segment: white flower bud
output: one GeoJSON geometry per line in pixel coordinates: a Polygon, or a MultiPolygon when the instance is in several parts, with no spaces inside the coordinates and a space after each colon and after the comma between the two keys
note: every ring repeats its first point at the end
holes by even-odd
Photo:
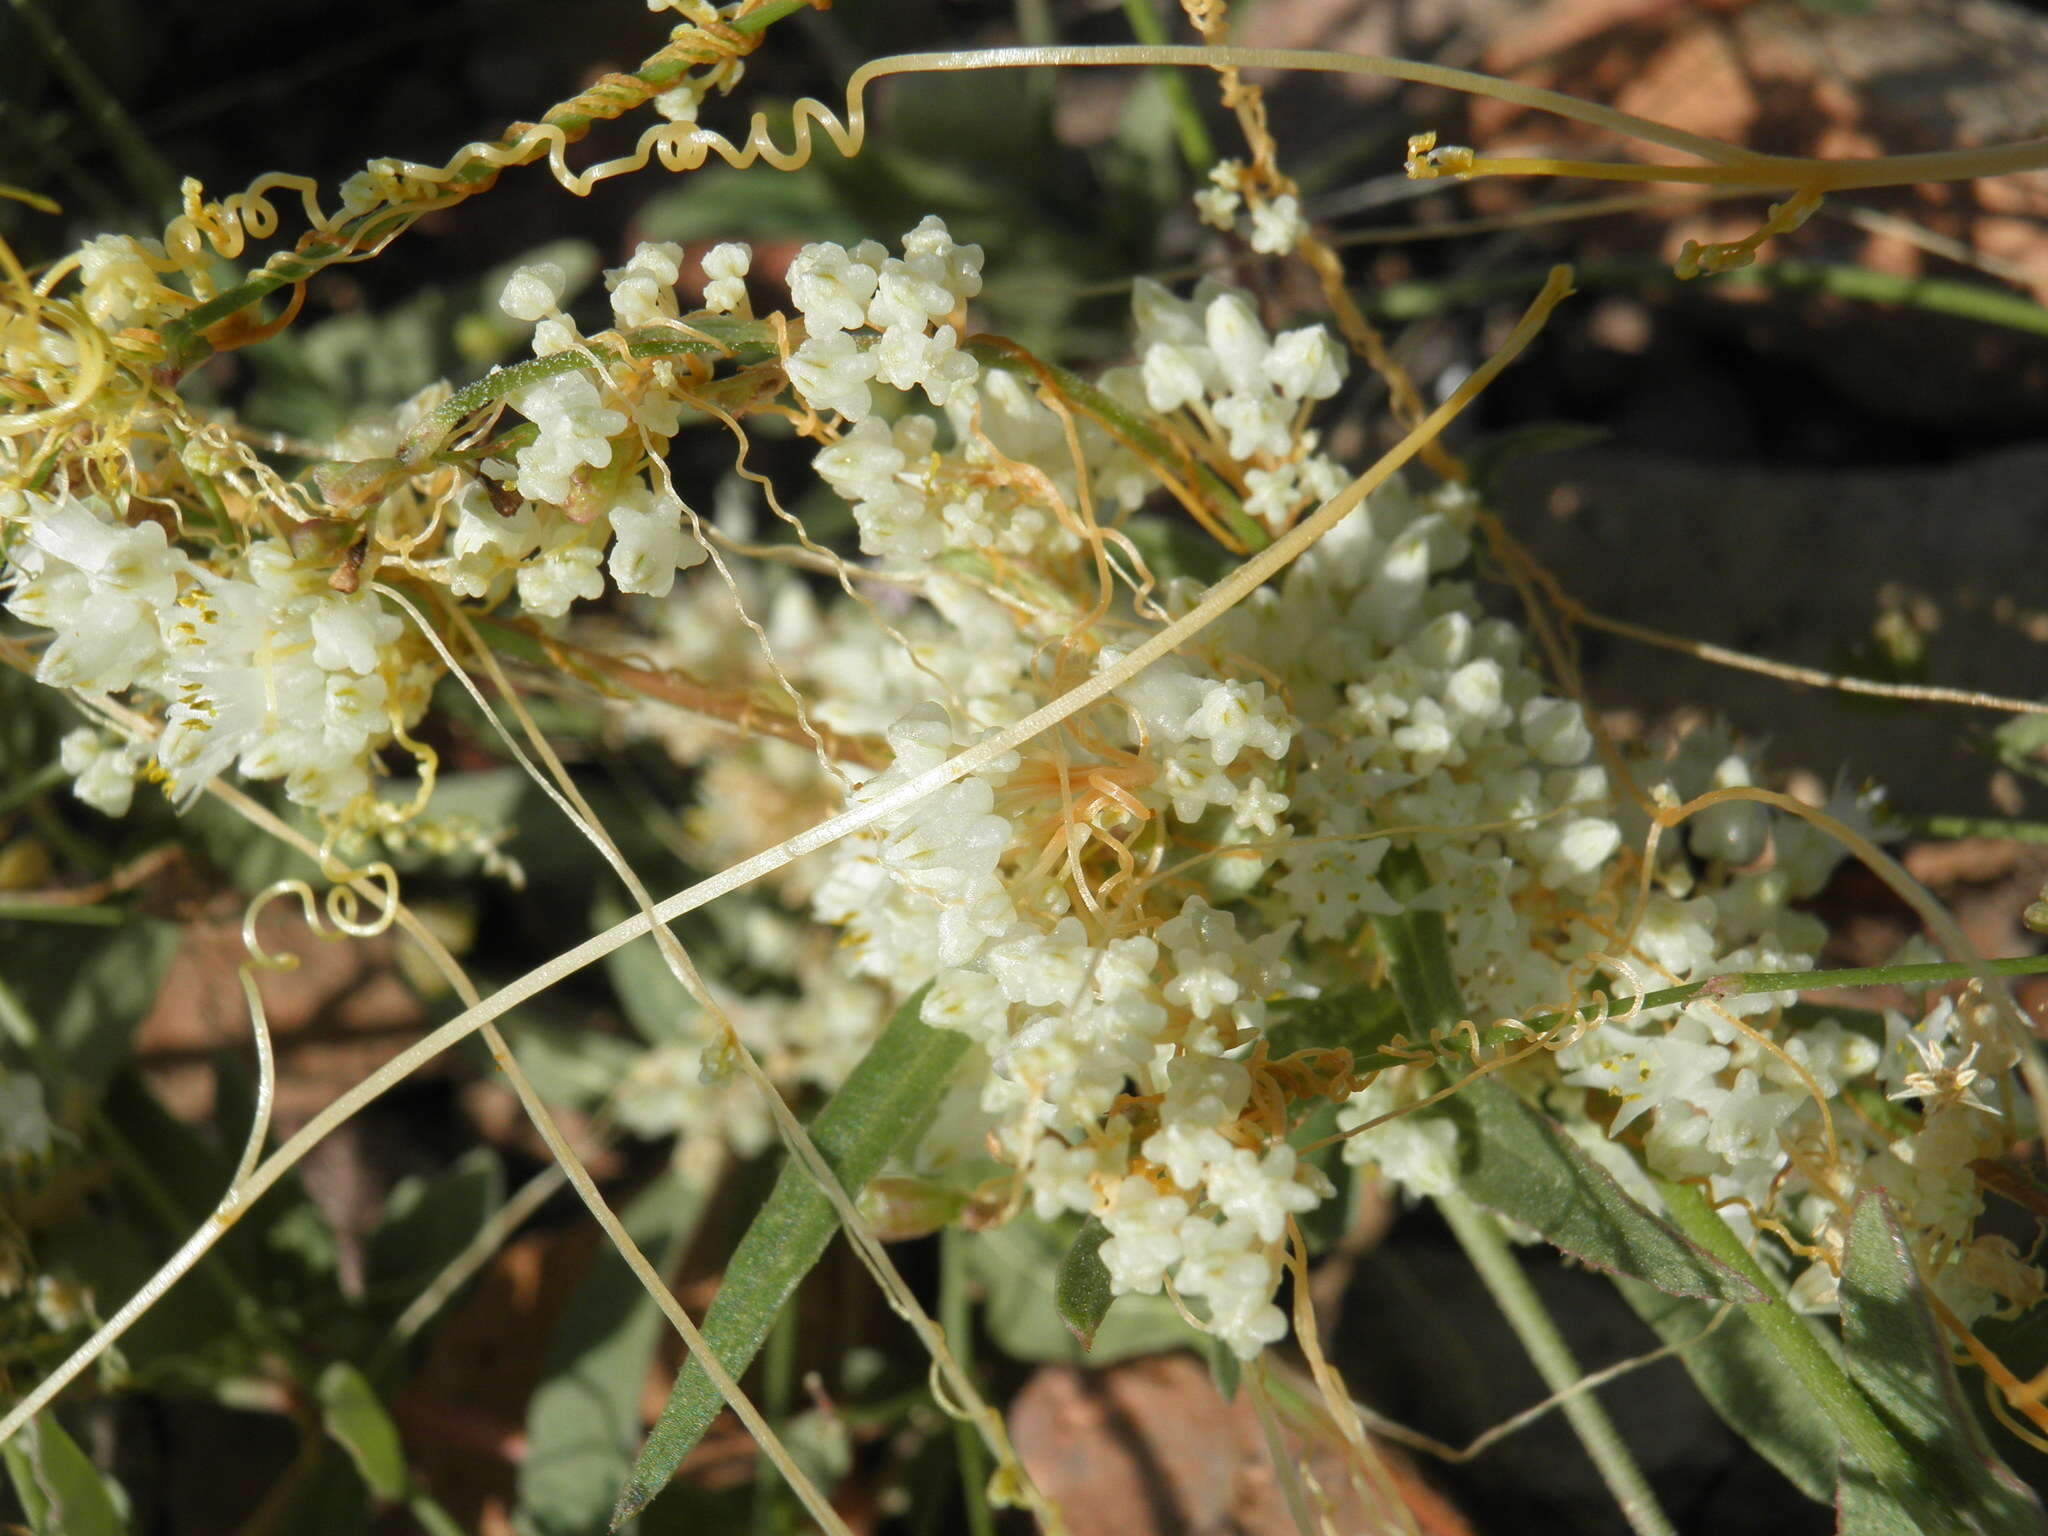
{"type": "Polygon", "coordinates": [[[506,283],[499,299],[500,308],[511,318],[531,323],[540,321],[556,311],[567,282],[562,269],[554,263],[539,263],[518,268],[506,283]]]}
{"type": "Polygon", "coordinates": [[[1211,300],[1204,314],[1205,336],[1227,386],[1234,390],[1263,388],[1268,339],[1246,296],[1230,291],[1211,300]]]}
{"type": "Polygon", "coordinates": [[[1592,748],[1592,736],[1579,706],[1571,700],[1545,696],[1529,699],[1520,709],[1520,726],[1525,744],[1539,761],[1556,766],[1571,766],[1583,761],[1592,748]]]}

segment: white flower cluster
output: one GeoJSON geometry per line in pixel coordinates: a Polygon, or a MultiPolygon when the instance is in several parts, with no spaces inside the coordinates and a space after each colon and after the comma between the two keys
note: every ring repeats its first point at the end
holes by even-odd
{"type": "Polygon", "coordinates": [[[1266,197],[1251,191],[1247,168],[1237,159],[1227,158],[1214,165],[1208,174],[1209,185],[1195,194],[1193,200],[1202,223],[1227,232],[1236,229],[1239,209],[1249,203],[1248,241],[1254,251],[1268,255],[1287,255],[1297,247],[1308,228],[1295,193],[1266,197]]]}
{"type": "MultiPolygon", "coordinates": [[[[400,641],[404,625],[367,592],[347,596],[328,587],[326,569],[300,562],[277,540],[257,542],[241,559],[241,574],[225,574],[189,558],[153,522],[123,525],[97,499],[29,494],[6,520],[13,538],[9,612],[53,634],[38,663],[39,680],[94,696],[135,690],[165,707],[157,758],[174,798],[188,799],[231,763],[250,779],[282,778],[291,799],[321,813],[338,813],[368,790],[372,754],[423,712],[432,674],[400,641]]],[[[113,815],[124,811],[136,764],[131,754],[73,739],[65,744],[66,768],[78,776],[78,794],[113,815]]]]}
{"type": "MultiPolygon", "coordinates": [[[[1646,907],[1630,923],[1645,821],[1616,794],[1580,706],[1547,690],[1514,625],[1485,617],[1468,579],[1477,504],[1458,486],[1420,497],[1393,482],[1205,633],[1043,737],[816,855],[811,909],[840,932],[840,964],[900,997],[927,985],[922,1018],[972,1039],[971,1064],[915,1156],[926,1171],[965,1167],[997,1148],[1040,1218],[1089,1212],[1109,1229],[1101,1253],[1117,1291],[1175,1290],[1246,1357],[1285,1332],[1274,1298],[1288,1227],[1331,1188],[1288,1141],[1312,1065],[1274,1063],[1263,1051],[1275,1002],[1357,984],[1359,940],[1401,905],[1379,877],[1396,840],[1417,850],[1447,925],[1460,996],[1479,1024],[1574,1004],[1603,972],[1625,993],[1733,970],[1795,970],[1812,962],[1822,931],[1796,904],[1820,890],[1839,853],[1802,823],[1746,802],[1720,803],[1661,840],[1646,907]]],[[[878,247],[809,247],[791,278],[809,336],[788,371],[805,403],[842,418],[819,428],[818,474],[851,504],[864,551],[911,578],[920,600],[905,612],[819,600],[790,572],[743,574],[744,595],[820,725],[887,743],[891,759],[853,792],[870,802],[1110,666],[1198,589],[1170,580],[1081,625],[1038,593],[1093,579],[1087,504],[1135,510],[1155,480],[1128,447],[993,369],[928,414],[872,390],[915,387],[874,362],[891,326],[932,340],[955,322],[962,293],[939,282],[918,297],[915,233],[896,267],[878,247]]],[[[1556,1113],[1638,1146],[1654,1171],[1708,1180],[1717,1200],[1789,1217],[1826,1253],[1857,1186],[1885,1181],[1952,1304],[1972,1315],[2041,1282],[2017,1255],[1971,1234],[1976,1198],[1966,1165],[1997,1141],[1979,1077],[2003,1070],[1983,1037],[1935,1018],[1890,1051],[1839,1023],[1787,1026],[1770,996],[1616,1016],[1506,1079],[1556,1113]],[[1872,1078],[1927,1108],[1919,1129],[1886,1145],[1834,1116],[1840,1154],[1823,1147],[1821,1103],[1872,1078]]],[[[1134,297],[1139,360],[1096,381],[1104,396],[1194,442],[1276,532],[1342,487],[1346,474],[1319,451],[1309,413],[1341,388],[1345,361],[1320,326],[1270,333],[1244,293],[1206,283],[1186,301],[1144,282],[1134,297]]],[[[1339,1124],[1355,1131],[1344,1152],[1420,1194],[1455,1188],[1458,1132],[1447,1118],[1408,1114],[1432,1088],[1422,1071],[1399,1068],[1350,1093],[1339,1124]]],[[[687,673],[763,679],[751,637],[713,593],[691,590],[672,599],[664,654],[687,673]]],[[[1753,768],[1723,730],[1706,727],[1630,765],[1638,782],[1667,804],[1751,782],[1753,768]]],[[[785,815],[775,794],[744,835],[762,844],[785,815]]],[[[1825,1265],[1802,1283],[1802,1301],[1826,1304],[1825,1265]]]]}
{"type": "MultiPolygon", "coordinates": [[[[460,596],[494,599],[514,584],[527,611],[555,619],[604,593],[603,567],[620,592],[665,597],[679,572],[707,558],[689,509],[664,485],[622,471],[678,428],[679,405],[665,387],[675,382],[671,363],[657,360],[647,372],[648,387],[623,396],[605,376],[571,368],[508,394],[508,401],[539,429],[535,438],[517,450],[512,464],[490,459],[483,472],[511,485],[519,501],[507,512],[482,484],[468,483],[455,494],[444,558],[433,571],[460,596]]],[[[677,318],[682,250],[674,244],[642,243],[625,265],[605,273],[615,322],[623,329],[651,326],[677,318]]],[[[560,309],[564,275],[550,263],[521,266],[507,281],[499,302],[509,316],[536,324],[534,351],[541,358],[583,347],[584,340],[560,309]]],[[[745,305],[746,248],[721,245],[706,262],[724,308],[745,305]]]]}
{"type": "Polygon", "coordinates": [[[1066,423],[1006,371],[986,375],[972,396],[956,396],[945,411],[951,446],[938,450],[939,422],[930,416],[907,412],[891,424],[873,415],[848,428],[813,460],[822,479],[851,504],[864,552],[897,566],[916,566],[945,551],[980,551],[1007,555],[1057,557],[1080,545],[1078,508],[1086,494],[1096,505],[1128,510],[1143,494],[1134,459],[1091,420],[1074,424],[1080,460],[1069,446],[1066,423]]]}
{"type": "Polygon", "coordinates": [[[903,257],[891,257],[878,242],[864,242],[852,250],[828,243],[805,245],[787,271],[791,297],[804,321],[806,338],[787,359],[788,379],[799,398],[819,412],[836,412],[852,424],[865,420],[875,408],[871,385],[878,383],[903,391],[921,388],[934,407],[971,399],[981,371],[973,358],[958,350],[958,321],[967,300],[981,292],[981,247],[955,243],[942,220],[930,215],[903,239],[903,257]]]}
{"type": "Polygon", "coordinates": [[[1244,466],[1245,509],[1275,531],[1340,489],[1351,477],[1318,450],[1319,434],[1303,425],[1308,409],[1338,392],[1345,373],[1345,358],[1325,327],[1313,324],[1269,337],[1246,294],[1209,281],[1198,287],[1191,301],[1178,300],[1157,282],[1140,278],[1134,293],[1143,398],[1154,412],[1189,414],[1193,428],[1215,438],[1228,457],[1244,466]]]}

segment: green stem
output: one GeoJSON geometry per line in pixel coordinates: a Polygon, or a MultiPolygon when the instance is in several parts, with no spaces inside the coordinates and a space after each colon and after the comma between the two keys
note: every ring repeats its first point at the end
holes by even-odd
{"type": "Polygon", "coordinates": [[[129,920],[130,914],[121,908],[99,905],[64,905],[0,898],[0,921],[40,922],[77,926],[118,926],[129,920]]]}
{"type": "MultiPolygon", "coordinates": [[[[785,1308],[778,1316],[770,1332],[763,1351],[761,1405],[763,1416],[779,1433],[789,1416],[794,1378],[796,1331],[796,1311],[794,1305],[785,1308]]],[[[764,1456],[757,1461],[751,1512],[751,1530],[758,1536],[768,1536],[776,1529],[776,1516],[782,1480],[774,1465],[764,1456]]]]}
{"type": "Polygon", "coordinates": [[[1985,838],[2035,843],[2048,843],[2048,822],[2011,820],[2002,818],[1941,814],[1936,814],[1914,819],[1910,824],[1914,832],[1929,837],[1947,839],[1985,838]]]}
{"type": "Polygon", "coordinates": [[[66,782],[69,776],[59,761],[52,761],[33,774],[0,791],[0,816],[5,816],[42,793],[66,782]]]}
{"type": "Polygon", "coordinates": [[[1776,1281],[1761,1267],[1706,1198],[1694,1186],[1657,1179],[1668,1217],[1685,1235],[1756,1285],[1765,1299],[1746,1308],[1744,1314],[1760,1328],[1790,1372],[1797,1377],[1821,1407],[1850,1450],[1883,1485],[1904,1495],[1915,1493],[1914,1462],[1817,1335],[1789,1305],[1776,1281]]]}
{"type": "MultiPolygon", "coordinates": [[[[1712,277],[1713,284],[1751,288],[1818,289],[1859,302],[1889,303],[1988,323],[2037,335],[2048,335],[2048,308],[2027,297],[1976,284],[1943,279],[1905,277],[1844,264],[1824,264],[1782,259],[1712,277]]],[[[1539,269],[1519,267],[1456,280],[1399,283],[1353,295],[1365,313],[1379,319],[1414,319],[1493,299],[1525,293],[1530,282],[1541,279],[1539,269]]],[[[1674,284],[1681,281],[1662,263],[1640,259],[1584,263],[1575,267],[1574,285],[1582,292],[1600,288],[1674,284]]]]}
{"type": "MultiPolygon", "coordinates": [[[[1213,143],[1192,94],[1186,73],[1178,69],[1160,68],[1152,71],[1163,91],[1171,113],[1183,157],[1197,178],[1204,177],[1217,158],[1213,143]]],[[[1124,0],[1124,11],[1134,36],[1141,44],[1159,45],[1168,42],[1166,30],[1151,0],[1124,0]]]]}
{"type": "MultiPolygon", "coordinates": [[[[1428,886],[1430,877],[1413,843],[1392,848],[1383,862],[1380,873],[1388,893],[1408,904],[1400,914],[1373,917],[1373,928],[1393,986],[1413,1029],[1433,1036],[1463,1017],[1463,1007],[1450,956],[1444,914],[1412,903],[1428,886]]],[[[1575,1387],[1584,1375],[1517,1260],[1496,1218],[1462,1192],[1437,1197],[1437,1205],[1546,1384],[1557,1394],[1575,1387]]],[[[1636,1536],[1677,1536],[1628,1449],[1593,1393],[1581,1392],[1564,1399],[1563,1411],[1636,1536]]]]}
{"type": "MultiPolygon", "coordinates": [[[[423,462],[470,415],[493,402],[525,388],[574,371],[618,365],[622,360],[614,349],[591,344],[496,369],[464,387],[420,421],[400,447],[396,458],[408,467],[423,462]]],[[[703,338],[662,333],[627,337],[626,352],[632,358],[645,359],[691,355],[738,356],[744,361],[768,355],[772,345],[770,329],[762,322],[701,315],[690,322],[703,338]]]]}
{"type": "MultiPolygon", "coordinates": [[[[971,1299],[968,1289],[964,1231],[956,1227],[946,1227],[940,1233],[941,1248],[939,1322],[962,1371],[972,1369],[972,1330],[971,1299]]],[[[994,1536],[995,1526],[987,1495],[989,1473],[985,1449],[973,1426],[964,1419],[956,1419],[953,1424],[957,1456],[970,1536],[994,1536]]]]}
{"type": "MultiPolygon", "coordinates": [[[[1968,979],[1983,970],[2002,977],[2048,973],[2048,955],[1987,961],[1977,964],[1946,962],[1803,972],[1741,972],[1706,978],[1637,996],[1617,996],[1573,1010],[1532,1016],[1518,1023],[1491,1026],[1478,1031],[1482,1048],[1509,1045],[1567,1024],[1595,1017],[1603,1006],[1615,1015],[1674,1006],[1707,995],[1718,998],[1774,992],[1891,985],[1918,986],[1968,979]]],[[[1380,1052],[1358,1058],[1357,1070],[1371,1071],[1411,1064],[1417,1059],[1412,1051],[1380,1052]]]]}
{"type": "MultiPolygon", "coordinates": [[[[1584,1374],[1522,1269],[1496,1218],[1459,1193],[1440,1197],[1435,1202],[1547,1386],[1556,1394],[1576,1386],[1584,1374]]],[[[1609,1415],[1591,1391],[1568,1397],[1561,1408],[1636,1536],[1677,1536],[1609,1415]]]]}

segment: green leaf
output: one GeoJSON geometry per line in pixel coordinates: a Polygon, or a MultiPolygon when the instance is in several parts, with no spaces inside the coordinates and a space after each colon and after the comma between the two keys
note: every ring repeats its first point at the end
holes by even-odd
{"type": "MultiPolygon", "coordinates": [[[[1460,1189],[1466,1196],[1536,1231],[1556,1247],[1591,1267],[1644,1280],[1674,1295],[1747,1303],[1763,1299],[1753,1283],[1715,1259],[1640,1204],[1552,1122],[1491,1076],[1465,1084],[1438,1112],[1459,1125],[1460,1189]]],[[[1412,844],[1391,849],[1379,869],[1386,890],[1406,904],[1402,913],[1372,919],[1381,955],[1415,1037],[1455,1025],[1463,1016],[1442,912],[1416,904],[1429,888],[1427,871],[1412,844]]]]}
{"type": "Polygon", "coordinates": [[[369,1529],[375,1517],[370,1492],[354,1463],[344,1455],[322,1457],[314,1473],[294,1500],[279,1528],[293,1536],[360,1536],[369,1529]]]}
{"type": "MultiPolygon", "coordinates": [[[[625,1017],[644,1043],[658,1046],[685,1042],[700,1037],[700,1032],[687,1024],[702,1012],[671,971],[652,938],[643,938],[617,948],[605,957],[604,966],[625,1017]]],[[[606,929],[627,916],[630,909],[609,894],[595,903],[592,926],[606,929]]]]}
{"type": "Polygon", "coordinates": [[[537,1092],[546,1102],[589,1113],[609,1098],[634,1064],[645,1054],[644,1047],[635,1042],[539,1016],[551,1006],[545,994],[505,1021],[504,1033],[537,1092]]]}
{"type": "Polygon", "coordinates": [[[1242,1363],[1234,1351],[1221,1339],[1213,1335],[1207,1335],[1201,1340],[1213,1382],[1219,1395],[1227,1402],[1236,1400],[1241,1382],[1242,1363]]]}
{"type": "Polygon", "coordinates": [[[1091,1216],[1085,1221],[1061,1260],[1055,1282],[1055,1303],[1060,1316],[1085,1351],[1089,1350],[1115,1298],[1110,1275],[1098,1252],[1110,1233],[1100,1220],[1091,1216]]]}
{"type": "Polygon", "coordinates": [[[1083,1345],[1059,1298],[1067,1262],[1084,1227],[1078,1216],[1047,1223],[1024,1212],[1003,1225],[970,1234],[965,1245],[969,1270],[983,1291],[983,1319],[993,1340],[1012,1358],[1033,1362],[1100,1366],[1141,1355],[1197,1346],[1202,1342],[1164,1296],[1129,1295],[1117,1298],[1114,1308],[1106,1306],[1090,1343],[1083,1345]]]}
{"type": "Polygon", "coordinates": [[[2005,1536],[2048,1531],[2040,1501],[1998,1460],[1979,1430],[1963,1398],[1946,1343],[1928,1307],[1914,1263],[1884,1194],[1875,1190],[1861,1198],[1853,1215],[1840,1283],[1844,1354],[1850,1375],[1915,1462],[1917,1484],[1913,1490],[1883,1489],[1845,1465],[1842,1500],[1874,1531],[1887,1531],[1882,1501],[1924,1494],[1899,1516],[1919,1517],[1927,1528],[2005,1536]]]}
{"type": "MultiPolygon", "coordinates": [[[[181,817],[181,831],[203,852],[210,865],[245,895],[254,895],[280,879],[302,878],[319,889],[323,882],[317,863],[248,820],[227,804],[211,796],[202,796],[181,817]]],[[[264,786],[250,786],[260,802],[318,843],[320,828],[305,819],[304,813],[264,786]]]]}
{"type": "MultiPolygon", "coordinates": [[[[857,1194],[899,1146],[908,1142],[957,1065],[968,1043],[964,1035],[923,1025],[918,1016],[924,993],[922,988],[903,1003],[868,1052],[809,1128],[821,1157],[850,1193],[857,1194]]],[[[702,1333],[724,1367],[737,1377],[755,1357],[776,1315],[824,1251],[839,1223],[832,1205],[806,1169],[792,1160],[734,1251],[724,1281],[704,1320],[702,1333]]],[[[655,1497],[724,1406],[722,1396],[693,1359],[686,1363],[614,1509],[613,1529],[655,1497]]]]}
{"type": "Polygon", "coordinates": [[[1922,1522],[1933,1513],[1918,1506],[1911,1508],[1883,1488],[1858,1461],[1844,1453],[1834,1498],[1837,1513],[1836,1536],[1926,1536],[1927,1531],[1943,1528],[1922,1522]]]}
{"type": "Polygon", "coordinates": [[[180,943],[180,931],[174,924],[134,919],[117,929],[90,935],[77,929],[17,924],[5,944],[6,974],[29,1014],[43,1026],[42,1042],[49,1055],[95,1093],[127,1058],[135,1029],[154,1003],[163,975],[180,943]]]}
{"type": "Polygon", "coordinates": [[[499,1158],[490,1148],[478,1148],[463,1156],[450,1168],[431,1180],[414,1177],[399,1182],[386,1202],[381,1223],[367,1246],[367,1283],[372,1297],[401,1306],[438,1275],[472,1241],[504,1199],[504,1173],[499,1158]]]}
{"type": "Polygon", "coordinates": [[[336,1360],[324,1368],[316,1387],[325,1431],[342,1446],[373,1493],[383,1501],[402,1499],[410,1479],[399,1433],[369,1382],[353,1364],[336,1360]]]}
{"type": "Polygon", "coordinates": [[[1276,1060],[1308,1048],[1345,1049],[1361,1060],[1376,1053],[1405,1028],[1408,1022],[1399,996],[1386,986],[1369,985],[1347,988],[1312,1000],[1285,1000],[1272,1006],[1267,1032],[1268,1054],[1276,1060]]]}
{"type": "Polygon", "coordinates": [[[1599,445],[1614,436],[1612,430],[1602,426],[1558,420],[1537,420],[1485,437],[1465,456],[1473,488],[1490,500],[1506,468],[1522,458],[1538,454],[1572,450],[1599,445]]]}
{"type": "MultiPolygon", "coordinates": [[[[628,1475],[641,1428],[639,1399],[665,1321],[654,1302],[617,1252],[606,1249],[576,1291],[550,1349],[544,1377],[529,1406],[526,1423],[527,1453],[519,1469],[520,1526],[534,1536],[579,1536],[602,1528],[621,1484],[628,1475]]],[[[680,1260],[705,1211],[707,1192],[670,1171],[648,1186],[621,1213],[628,1232],[666,1273],[680,1260]]]]}
{"type": "Polygon", "coordinates": [[[46,1412],[28,1423],[0,1452],[33,1536],[124,1536],[128,1529],[125,1498],[111,1480],[103,1476],[53,1416],[46,1412]]]}
{"type": "Polygon", "coordinates": [[[1640,1204],[1550,1119],[1532,1108],[1490,1076],[1465,1085],[1440,1111],[1460,1126],[1460,1189],[1474,1200],[1539,1232],[1549,1242],[1589,1267],[1642,1280],[1672,1295],[1749,1304],[1763,1299],[1751,1282],[1714,1258],[1640,1204]]]}
{"type": "Polygon", "coordinates": [[[1736,1308],[1705,1334],[1720,1309],[1712,1303],[1668,1294],[1631,1277],[1615,1276],[1615,1283],[1626,1301],[1666,1344],[1688,1344],[1679,1357],[1704,1397],[1726,1423],[1808,1497],[1824,1505],[1834,1499],[1839,1443],[1831,1420],[1794,1374],[1787,1371],[1777,1350],[1745,1309],[1736,1308]]]}
{"type": "Polygon", "coordinates": [[[1302,1161],[1323,1173],[1332,1182],[1333,1193],[1299,1218],[1301,1232],[1312,1256],[1326,1252],[1342,1240],[1355,1214],[1358,1190],[1357,1167],[1343,1158],[1344,1143],[1326,1140],[1339,1133],[1340,1105],[1328,1101],[1316,1106],[1289,1134],[1288,1140],[1298,1150],[1326,1142],[1314,1151],[1302,1153],[1302,1161]]]}

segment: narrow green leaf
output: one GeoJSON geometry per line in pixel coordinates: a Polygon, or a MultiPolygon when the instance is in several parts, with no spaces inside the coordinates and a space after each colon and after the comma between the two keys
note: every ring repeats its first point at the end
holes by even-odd
{"type": "Polygon", "coordinates": [[[1316,1147],[1314,1151],[1302,1153],[1302,1162],[1314,1167],[1331,1181],[1333,1193],[1297,1219],[1311,1256],[1323,1254],[1342,1240],[1355,1214],[1359,1184],[1357,1167],[1343,1156],[1347,1142],[1328,1140],[1340,1133],[1340,1105],[1324,1101],[1289,1132],[1288,1141],[1298,1149],[1316,1147]]]}
{"type": "MultiPolygon", "coordinates": [[[[579,1536],[602,1528],[618,1490],[630,1470],[640,1430],[640,1396],[664,1323],[661,1313],[622,1258],[606,1248],[575,1293],[550,1348],[545,1375],[529,1406],[526,1423],[527,1453],[519,1468],[520,1527],[536,1536],[579,1536]]],[[[621,1216],[630,1236],[668,1272],[680,1258],[707,1207],[706,1191],[670,1172],[658,1179],[627,1205],[621,1216]]]]}
{"type": "Polygon", "coordinates": [[[1061,1261],[1055,1282],[1055,1303],[1060,1316],[1085,1351],[1091,1348],[1095,1337],[1115,1298],[1108,1270],[1098,1252],[1110,1233],[1100,1220],[1091,1216],[1086,1220],[1061,1261]]]}
{"type": "Polygon", "coordinates": [[[128,1529],[124,1497],[98,1470],[52,1414],[46,1412],[28,1423],[0,1453],[33,1536],[124,1536],[128,1529]]]}
{"type": "Polygon", "coordinates": [[[344,1449],[374,1494],[381,1500],[397,1500],[406,1494],[409,1477],[399,1433],[367,1379],[353,1364],[336,1360],[324,1369],[316,1387],[325,1431],[344,1449]]]}
{"type": "Polygon", "coordinates": [[[1875,1513],[1886,1498],[1915,1501],[1901,1512],[1920,1518],[1926,1528],[2007,1536],[2048,1531],[2041,1503],[1994,1455],[1966,1405],[1945,1342],[1922,1293],[1915,1265],[1885,1196],[1876,1190],[1862,1198],[1853,1215],[1840,1284],[1844,1353],[1850,1375],[1913,1458],[1917,1472],[1913,1489],[1880,1488],[1845,1466],[1842,1501],[1877,1531],[1888,1530],[1875,1513]]]}
{"type": "MultiPolygon", "coordinates": [[[[967,1047],[965,1035],[924,1025],[919,1018],[923,989],[904,1002],[865,1056],[809,1128],[818,1151],[849,1192],[856,1194],[920,1125],[967,1047]]],[[[830,1201],[801,1164],[787,1163],[769,1197],[734,1250],[725,1280],[704,1319],[703,1335],[725,1368],[737,1377],[758,1353],[772,1320],[823,1253],[839,1223],[830,1201]]],[[[613,1529],[654,1499],[724,1406],[721,1395],[695,1360],[686,1362],[614,1508],[613,1529]]]]}
{"type": "Polygon", "coordinates": [[[1724,1421],[1810,1499],[1826,1505],[1835,1498],[1839,1440],[1829,1417],[1792,1372],[1747,1309],[1737,1308],[1706,1333],[1720,1308],[1708,1302],[1668,1294],[1632,1277],[1614,1276],[1620,1294],[1666,1344],[1688,1344],[1679,1357],[1702,1394],[1724,1421]]]}
{"type": "MultiPolygon", "coordinates": [[[[1638,1278],[1675,1295],[1748,1303],[1762,1299],[1758,1289],[1642,1206],[1562,1130],[1493,1077],[1482,1077],[1463,1086],[1438,1112],[1457,1123],[1460,1134],[1460,1190],[1472,1199],[1536,1231],[1555,1246],[1593,1268],[1638,1278]]],[[[1462,1013],[1442,912],[1416,904],[1429,885],[1426,870],[1412,845],[1390,850],[1379,871],[1386,890],[1406,904],[1402,913],[1372,919],[1384,962],[1415,1036],[1458,1023],[1462,1013]]]]}
{"type": "Polygon", "coordinates": [[[1440,1111],[1460,1126],[1460,1188],[1472,1199],[1539,1232],[1549,1242],[1582,1263],[1605,1272],[1635,1277],[1673,1295],[1751,1304],[1763,1298],[1751,1282],[1704,1251],[1634,1199],[1554,1122],[1531,1107],[1490,1076],[1465,1085],[1440,1111]]]}

